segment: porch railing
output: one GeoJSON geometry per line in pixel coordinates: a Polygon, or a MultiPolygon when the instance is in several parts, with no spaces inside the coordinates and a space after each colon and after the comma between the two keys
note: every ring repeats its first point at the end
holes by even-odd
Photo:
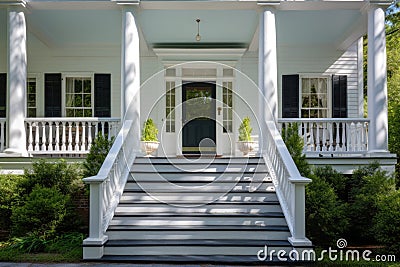
{"type": "Polygon", "coordinates": [[[368,152],[368,131],[369,119],[355,118],[338,119],[334,118],[330,119],[285,119],[278,119],[280,130],[284,129],[296,123],[298,124],[298,132],[304,142],[304,148],[303,150],[305,154],[332,154],[364,154],[368,152]]]}
{"type": "Polygon", "coordinates": [[[5,150],[6,146],[6,123],[7,119],[5,118],[0,118],[0,152],[3,152],[5,150]]]}
{"type": "Polygon", "coordinates": [[[108,136],[109,139],[116,135],[119,130],[120,124],[120,118],[25,118],[26,125],[27,147],[28,153],[35,154],[83,154],[88,153],[93,142],[93,141],[100,132],[104,136],[108,136]]]}
{"type": "Polygon", "coordinates": [[[95,246],[101,247],[107,239],[104,234],[113,216],[115,210],[118,204],[129,175],[130,168],[136,158],[136,152],[132,150],[135,146],[135,139],[133,121],[125,121],[114,142],[101,168],[96,176],[84,178],[84,182],[90,184],[90,218],[89,237],[84,240],[84,244],[90,247],[84,247],[83,255],[84,259],[102,258],[102,252],[93,252],[95,246]]]}
{"type": "Polygon", "coordinates": [[[277,195],[280,201],[291,235],[289,239],[293,246],[307,246],[312,244],[306,237],[305,230],[305,185],[311,182],[311,180],[301,176],[276,126],[275,122],[271,121],[267,121],[263,126],[262,133],[263,139],[261,144],[262,148],[262,153],[266,163],[269,168],[271,177],[276,189],[277,195]]]}

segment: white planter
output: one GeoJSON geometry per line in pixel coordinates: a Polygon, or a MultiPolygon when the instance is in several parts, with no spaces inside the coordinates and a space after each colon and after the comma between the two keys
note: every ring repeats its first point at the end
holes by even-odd
{"type": "Polygon", "coordinates": [[[151,156],[151,154],[157,150],[159,146],[159,142],[155,141],[141,141],[141,147],[142,151],[146,154],[147,157],[151,156]]]}
{"type": "Polygon", "coordinates": [[[237,141],[237,145],[238,149],[242,152],[244,156],[248,156],[249,152],[251,152],[255,149],[256,143],[255,141],[237,141]]]}

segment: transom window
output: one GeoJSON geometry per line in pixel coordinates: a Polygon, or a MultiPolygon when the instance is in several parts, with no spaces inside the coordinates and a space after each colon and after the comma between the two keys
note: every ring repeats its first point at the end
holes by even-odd
{"type": "Polygon", "coordinates": [[[302,77],[300,82],[301,84],[301,118],[327,118],[329,113],[328,94],[329,90],[328,85],[328,77],[302,77]]]}
{"type": "Polygon", "coordinates": [[[91,77],[66,77],[66,88],[65,109],[67,117],[92,117],[93,112],[92,89],[92,81],[91,77]]]}

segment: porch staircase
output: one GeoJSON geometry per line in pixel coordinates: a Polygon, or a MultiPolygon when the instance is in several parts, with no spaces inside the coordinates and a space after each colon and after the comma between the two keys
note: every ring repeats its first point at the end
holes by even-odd
{"type": "MultiPolygon", "coordinates": [[[[289,242],[290,232],[264,161],[260,157],[246,158],[141,158],[137,157],[133,165],[121,198],[106,232],[108,240],[104,245],[104,255],[101,260],[110,261],[175,262],[213,262],[260,263],[256,254],[267,246],[268,250],[284,250],[288,253],[293,248],[289,242]]],[[[271,258],[266,261],[277,261],[276,254],[271,258]]]]}

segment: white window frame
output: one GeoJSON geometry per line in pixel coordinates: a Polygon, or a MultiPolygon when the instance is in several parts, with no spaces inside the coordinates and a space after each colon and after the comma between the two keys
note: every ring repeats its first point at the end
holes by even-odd
{"type": "MultiPolygon", "coordinates": [[[[312,78],[320,79],[321,78],[327,79],[327,114],[326,118],[331,118],[332,114],[332,77],[331,75],[323,74],[299,74],[299,118],[303,118],[302,115],[302,98],[303,92],[302,83],[303,79],[312,78]]],[[[307,119],[309,118],[305,118],[303,119],[307,119]]]]}
{"type": "Polygon", "coordinates": [[[175,80],[168,77],[168,78],[165,79],[165,103],[164,101],[165,106],[164,113],[165,111],[165,116],[164,116],[166,124],[165,125],[165,132],[169,134],[175,134],[176,130],[176,120],[177,94],[177,87],[176,82],[175,80]],[[167,96],[171,90],[174,90],[174,105],[167,106],[166,103],[167,96]],[[167,117],[166,110],[168,108],[173,108],[171,112],[172,113],[174,114],[173,119],[171,117],[169,118],[167,117]],[[168,120],[171,124],[172,125],[173,123],[173,131],[171,131],[172,127],[169,128],[171,129],[168,129],[167,124],[168,120]],[[173,83],[174,87],[168,88],[166,84],[173,83]]]}
{"type": "Polygon", "coordinates": [[[90,72],[70,72],[66,73],[62,73],[62,116],[66,118],[66,84],[67,78],[90,78],[91,82],[91,100],[92,108],[91,106],[92,112],[92,118],[94,115],[94,73],[90,72]]]}

